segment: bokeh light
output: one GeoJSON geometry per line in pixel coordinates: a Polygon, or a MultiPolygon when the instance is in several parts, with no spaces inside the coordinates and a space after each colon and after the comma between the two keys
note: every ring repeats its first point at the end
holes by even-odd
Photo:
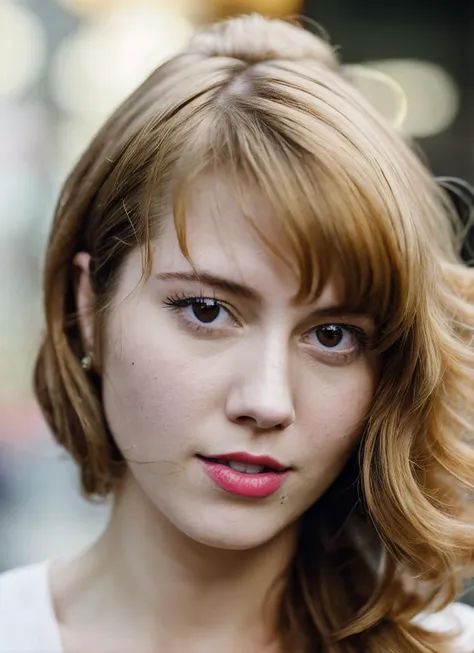
{"type": "MultiPolygon", "coordinates": [[[[138,4],[137,0],[56,0],[58,4],[64,8],[69,12],[77,15],[80,17],[85,17],[117,10],[126,6],[132,6],[138,4]]],[[[192,0],[175,0],[173,3],[173,9],[176,11],[185,11],[191,9],[192,0]]],[[[167,0],[150,0],[149,4],[157,8],[169,8],[170,4],[167,0]]]]}
{"type": "Polygon", "coordinates": [[[407,112],[402,127],[404,131],[412,136],[420,138],[427,137],[443,131],[449,127],[455,119],[459,109],[460,101],[459,91],[455,82],[449,73],[442,67],[432,62],[408,59],[373,61],[369,65],[394,79],[404,91],[407,101],[407,112]]]}
{"type": "Polygon", "coordinates": [[[256,12],[272,17],[286,17],[292,15],[301,13],[303,2],[300,0],[207,0],[210,15],[224,17],[230,14],[234,14],[256,12]]]}
{"type": "Polygon", "coordinates": [[[0,3],[0,24],[1,28],[0,49],[0,96],[9,97],[19,96],[23,93],[37,80],[45,65],[47,48],[45,32],[41,22],[34,13],[24,6],[5,1],[0,3]]]}
{"type": "Polygon", "coordinates": [[[132,4],[131,0],[56,0],[58,4],[70,12],[81,16],[85,16],[93,14],[117,9],[121,6],[124,6],[128,4],[132,4]]]}
{"type": "Polygon", "coordinates": [[[87,24],[63,42],[56,52],[51,73],[53,93],[58,105],[66,112],[82,119],[98,124],[142,81],[161,63],[181,48],[190,37],[193,30],[192,24],[180,13],[155,7],[149,3],[137,3],[132,6],[126,6],[87,24]]]}
{"type": "Polygon", "coordinates": [[[343,75],[375,108],[388,122],[398,129],[401,128],[405,121],[407,110],[407,98],[403,88],[390,76],[370,66],[364,65],[352,64],[343,66],[343,75]]]}

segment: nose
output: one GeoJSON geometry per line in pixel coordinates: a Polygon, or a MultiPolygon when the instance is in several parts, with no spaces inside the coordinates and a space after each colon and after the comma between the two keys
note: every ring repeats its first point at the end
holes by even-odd
{"type": "Polygon", "coordinates": [[[258,429],[264,430],[285,428],[291,425],[295,420],[295,408],[291,389],[289,357],[282,346],[275,345],[262,348],[239,361],[233,384],[227,399],[226,412],[228,419],[235,423],[247,423],[252,424],[258,429]]]}

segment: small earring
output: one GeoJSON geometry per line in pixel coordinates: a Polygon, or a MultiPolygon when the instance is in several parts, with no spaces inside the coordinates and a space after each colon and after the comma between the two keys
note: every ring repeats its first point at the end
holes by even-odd
{"type": "Polygon", "coordinates": [[[90,371],[92,367],[92,356],[89,352],[81,359],[81,363],[82,367],[85,371],[90,371]]]}

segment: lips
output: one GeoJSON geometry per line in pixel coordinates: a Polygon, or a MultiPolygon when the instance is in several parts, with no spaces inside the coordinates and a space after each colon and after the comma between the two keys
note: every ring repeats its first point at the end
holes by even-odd
{"type": "MultiPolygon", "coordinates": [[[[245,471],[242,469],[238,469],[238,465],[235,465],[235,463],[249,467],[258,467],[265,471],[274,472],[280,472],[287,471],[289,468],[285,466],[276,460],[268,456],[257,456],[244,452],[232,452],[234,453],[220,454],[209,456],[200,456],[200,457],[220,464],[224,464],[240,471],[245,471]]],[[[249,471],[246,473],[259,473],[249,471]]]]}
{"type": "Polygon", "coordinates": [[[264,498],[276,492],[283,485],[291,469],[285,467],[277,461],[267,456],[255,456],[242,452],[231,453],[208,457],[198,456],[206,474],[219,488],[231,494],[254,499],[259,498],[264,498]]]}

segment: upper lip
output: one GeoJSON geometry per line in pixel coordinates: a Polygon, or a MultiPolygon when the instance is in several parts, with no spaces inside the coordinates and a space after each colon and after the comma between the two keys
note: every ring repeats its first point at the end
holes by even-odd
{"type": "Polygon", "coordinates": [[[245,452],[234,452],[232,453],[218,454],[207,457],[216,460],[235,461],[250,464],[259,465],[273,469],[273,470],[282,472],[289,469],[289,467],[283,465],[276,460],[269,456],[264,455],[262,456],[258,456],[245,452]]]}

